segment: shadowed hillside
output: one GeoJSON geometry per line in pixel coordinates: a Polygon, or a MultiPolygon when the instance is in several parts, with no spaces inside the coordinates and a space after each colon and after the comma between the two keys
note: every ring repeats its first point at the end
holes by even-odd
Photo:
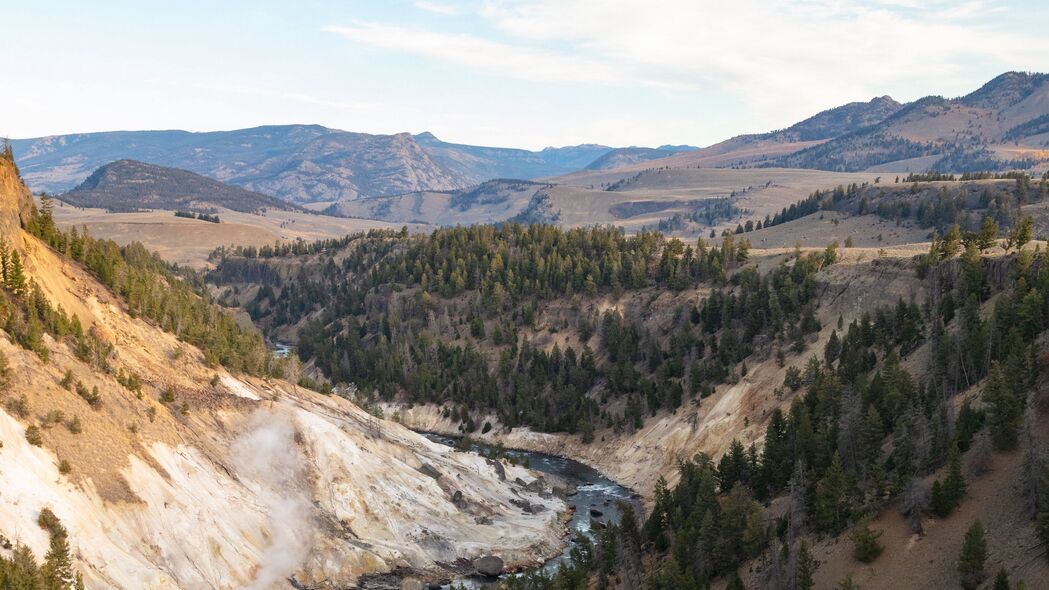
{"type": "Polygon", "coordinates": [[[128,160],[120,160],[101,167],[75,188],[61,195],[63,201],[79,207],[103,208],[113,212],[155,209],[206,212],[221,208],[250,213],[268,209],[285,210],[302,210],[297,207],[279,199],[226,184],[187,171],[128,160]]]}

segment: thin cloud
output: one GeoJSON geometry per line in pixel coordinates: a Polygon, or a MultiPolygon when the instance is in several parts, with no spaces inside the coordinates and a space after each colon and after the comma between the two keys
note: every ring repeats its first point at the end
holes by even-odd
{"type": "Polygon", "coordinates": [[[1049,61],[1049,39],[996,28],[971,17],[1001,9],[979,1],[951,6],[938,1],[925,6],[906,0],[890,0],[875,4],[844,0],[814,0],[803,2],[740,0],[731,3],[690,0],[650,0],[642,9],[628,0],[490,0],[481,12],[500,34],[525,42],[565,44],[622,67],[625,72],[661,71],[664,77],[685,85],[710,81],[742,99],[755,113],[755,121],[786,123],[828,107],[885,93],[887,88],[927,88],[933,93],[961,93],[986,80],[988,68],[1037,69],[1049,61]]]}
{"type": "Polygon", "coordinates": [[[454,16],[461,14],[461,10],[457,7],[453,5],[439,2],[435,2],[427,0],[418,0],[413,4],[417,8],[425,11],[443,15],[454,16]]]}
{"type": "Polygon", "coordinates": [[[371,23],[360,23],[352,26],[324,26],[323,31],[340,35],[352,41],[376,48],[397,51],[470,67],[494,74],[531,81],[552,82],[581,82],[603,84],[622,84],[627,79],[620,70],[608,64],[583,57],[506,44],[467,34],[452,34],[371,23]]]}

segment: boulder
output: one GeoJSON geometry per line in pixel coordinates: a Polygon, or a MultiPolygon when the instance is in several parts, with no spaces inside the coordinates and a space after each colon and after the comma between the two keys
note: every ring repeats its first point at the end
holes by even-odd
{"type": "Polygon", "coordinates": [[[604,516],[604,513],[600,510],[593,508],[592,507],[589,511],[591,517],[598,518],[604,516]]]}
{"type": "Polygon", "coordinates": [[[505,468],[500,460],[496,460],[488,459],[488,463],[494,468],[498,477],[500,481],[505,481],[506,477],[505,468]]]}
{"type": "Polygon", "coordinates": [[[451,500],[454,505],[461,510],[464,510],[469,506],[463,494],[460,490],[456,490],[453,494],[451,500]]]}
{"type": "Polygon", "coordinates": [[[441,480],[442,475],[436,468],[431,465],[427,463],[422,463],[417,469],[422,473],[436,480],[441,480]]]}
{"type": "Polygon", "coordinates": [[[487,555],[474,560],[473,564],[478,573],[486,576],[495,577],[503,574],[504,564],[502,558],[494,555],[487,555]]]}

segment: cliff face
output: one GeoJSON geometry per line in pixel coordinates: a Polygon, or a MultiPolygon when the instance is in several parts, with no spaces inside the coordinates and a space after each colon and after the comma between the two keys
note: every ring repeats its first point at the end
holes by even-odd
{"type": "Polygon", "coordinates": [[[0,152],[0,235],[12,237],[20,230],[22,220],[27,213],[32,204],[30,193],[23,183],[9,147],[5,146],[0,152]]]}
{"type": "Polygon", "coordinates": [[[0,536],[29,546],[40,560],[47,551],[48,538],[36,521],[42,509],[50,508],[68,530],[75,567],[84,574],[87,588],[283,588],[289,576],[306,585],[351,586],[363,574],[403,567],[436,571],[436,564],[493,552],[511,563],[526,563],[560,550],[562,501],[514,482],[535,480],[531,471],[507,465],[504,476],[483,458],[437,445],[395,423],[378,419],[342,398],[322,396],[280,380],[253,379],[206,365],[202,353],[144,320],[125,314],[123,302],[84,270],[17,227],[29,197],[11,162],[0,162],[0,210],[3,238],[23,251],[25,270],[46,298],[114,347],[104,370],[79,359],[71,340],[42,336],[48,359],[17,345],[6,333],[0,332],[0,350],[8,362],[8,384],[0,396],[0,536]],[[97,388],[100,403],[91,404],[62,382],[67,374],[88,391],[97,388]],[[142,378],[141,393],[128,389],[117,379],[133,372],[142,378]],[[546,509],[527,515],[511,502],[523,499],[546,509]],[[161,392],[174,391],[177,403],[161,403],[161,392]],[[38,445],[26,440],[29,428],[39,433],[38,445]]]}

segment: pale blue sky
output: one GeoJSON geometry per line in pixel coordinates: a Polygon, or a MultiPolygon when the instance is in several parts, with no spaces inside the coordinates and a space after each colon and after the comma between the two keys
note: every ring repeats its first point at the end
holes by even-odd
{"type": "Polygon", "coordinates": [[[6,33],[0,39],[5,71],[0,98],[0,134],[13,137],[123,129],[229,129],[274,123],[317,123],[346,130],[379,133],[431,131],[447,141],[530,148],[591,142],[615,145],[710,144],[735,134],[780,128],[823,109],[885,93],[906,101],[929,94],[962,95],[1007,69],[1049,71],[1049,13],[1043,1],[1016,2],[885,0],[722,1],[674,0],[589,0],[183,1],[179,2],[0,0],[6,33]]]}

